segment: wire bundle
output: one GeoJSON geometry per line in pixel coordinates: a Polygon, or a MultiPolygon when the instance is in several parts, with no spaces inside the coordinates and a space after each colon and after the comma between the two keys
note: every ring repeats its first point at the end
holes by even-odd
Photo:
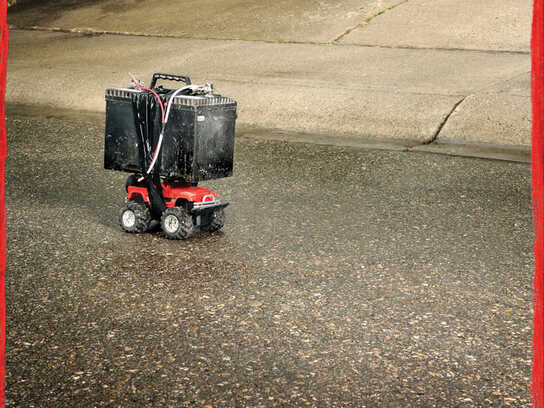
{"type": "MultiPolygon", "coordinates": [[[[181,92],[188,89],[195,90],[199,88],[197,85],[188,85],[178,89],[171,95],[167,103],[166,114],[165,112],[163,103],[159,95],[152,89],[142,86],[140,81],[133,75],[129,73],[131,77],[132,82],[135,87],[142,91],[146,91],[152,93],[156,99],[161,109],[161,122],[162,124],[158,142],[152,157],[152,160],[145,174],[148,175],[152,172],[158,157],[161,148],[165,130],[169,117],[172,105],[173,98],[177,96],[181,92]]],[[[139,179],[140,182],[143,178],[143,177],[139,179]]]]}

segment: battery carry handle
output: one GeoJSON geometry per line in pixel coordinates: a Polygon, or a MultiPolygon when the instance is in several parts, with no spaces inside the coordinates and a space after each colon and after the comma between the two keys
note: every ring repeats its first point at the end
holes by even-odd
{"type": "Polygon", "coordinates": [[[152,79],[150,86],[151,89],[155,88],[158,79],[162,79],[167,80],[184,82],[187,85],[191,85],[191,81],[189,77],[188,76],[178,75],[159,73],[154,73],[152,79]]]}

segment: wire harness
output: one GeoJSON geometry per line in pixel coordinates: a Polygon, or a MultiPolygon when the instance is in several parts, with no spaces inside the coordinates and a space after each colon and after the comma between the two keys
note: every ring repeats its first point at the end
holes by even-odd
{"type": "MultiPolygon", "coordinates": [[[[177,95],[186,90],[190,90],[196,93],[210,93],[213,89],[211,85],[207,84],[202,86],[196,85],[187,85],[178,89],[171,94],[167,103],[166,102],[167,108],[165,113],[164,105],[159,95],[153,89],[144,87],[143,82],[137,79],[133,74],[129,73],[132,83],[138,90],[150,92],[156,98],[161,110],[161,123],[162,123],[158,141],[152,156],[152,160],[146,172],[146,175],[150,175],[153,170],[160,152],[166,127],[169,117],[173,100],[177,95]]],[[[139,181],[143,180],[145,177],[141,177],[139,181]]]]}

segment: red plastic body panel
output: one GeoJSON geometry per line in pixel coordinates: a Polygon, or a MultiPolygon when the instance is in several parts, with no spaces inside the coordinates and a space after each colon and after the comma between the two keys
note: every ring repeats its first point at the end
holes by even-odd
{"type": "MultiPolygon", "coordinates": [[[[213,196],[215,200],[217,198],[217,194],[211,190],[207,188],[201,187],[197,187],[182,185],[178,185],[166,183],[162,183],[163,196],[166,200],[170,199],[174,204],[177,199],[181,198],[186,200],[190,202],[202,202],[205,196],[213,196]]],[[[167,201],[167,206],[169,204],[167,201]]]]}
{"type": "MultiPolygon", "coordinates": [[[[203,202],[205,197],[207,201],[212,201],[211,196],[215,199],[217,199],[218,195],[210,189],[202,187],[195,187],[184,184],[180,184],[162,183],[162,190],[165,201],[166,207],[174,207],[178,198],[184,199],[190,202],[203,202]]],[[[128,186],[128,199],[132,200],[140,196],[149,205],[151,205],[147,188],[146,187],[128,186]]]]}
{"type": "Polygon", "coordinates": [[[127,195],[128,200],[133,200],[137,198],[139,196],[141,196],[144,201],[149,205],[151,205],[149,198],[148,191],[146,187],[142,187],[130,186],[128,188],[128,197],[127,195]]]}

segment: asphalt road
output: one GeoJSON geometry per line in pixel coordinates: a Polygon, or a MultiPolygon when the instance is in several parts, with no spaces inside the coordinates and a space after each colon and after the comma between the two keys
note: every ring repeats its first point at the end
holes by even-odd
{"type": "Polygon", "coordinates": [[[185,241],[167,241],[160,231],[139,235],[122,233],[117,223],[123,199],[125,175],[103,170],[103,125],[99,122],[21,117],[9,113],[6,205],[8,218],[7,315],[7,407],[73,407],[292,406],[423,407],[528,406],[530,390],[532,295],[532,232],[529,164],[418,153],[395,152],[238,138],[236,146],[235,177],[207,183],[230,203],[223,232],[202,234],[185,241]]]}

